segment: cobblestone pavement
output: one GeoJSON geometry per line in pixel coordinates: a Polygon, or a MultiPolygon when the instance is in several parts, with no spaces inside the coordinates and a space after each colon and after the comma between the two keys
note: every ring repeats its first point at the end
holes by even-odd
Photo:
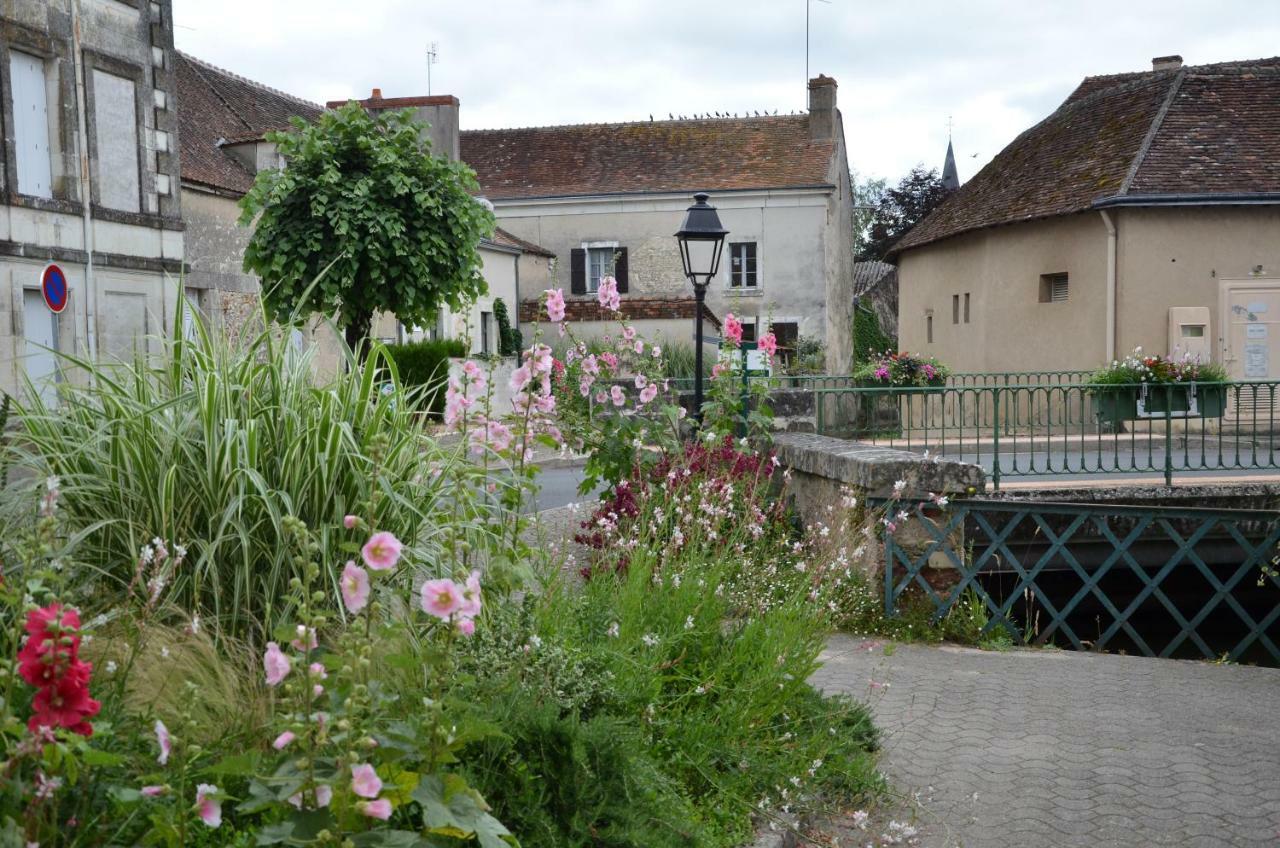
{"type": "MultiPolygon", "coordinates": [[[[921,846],[977,848],[1083,846],[1280,846],[1280,670],[1049,650],[984,651],[948,646],[895,645],[838,635],[830,640],[814,684],[869,700],[885,735],[882,769],[915,811],[921,846]]],[[[839,845],[862,846],[871,834],[849,830],[839,845]]]]}

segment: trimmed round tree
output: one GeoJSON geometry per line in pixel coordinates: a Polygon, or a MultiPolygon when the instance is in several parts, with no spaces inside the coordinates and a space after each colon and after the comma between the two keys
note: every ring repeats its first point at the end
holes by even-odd
{"type": "Polygon", "coordinates": [[[296,313],[334,313],[352,349],[368,335],[374,314],[390,310],[405,324],[427,324],[444,304],[455,309],[486,292],[477,245],[494,230],[493,214],[471,195],[479,189],[472,169],[434,155],[410,109],[373,115],[353,102],[322,114],[313,124],[294,118],[294,131],[268,134],[286,164],[282,169],[259,172],[252,188],[241,201],[241,224],[254,224],[255,230],[245,251],[244,269],[261,277],[263,301],[271,317],[285,322],[296,313]]]}

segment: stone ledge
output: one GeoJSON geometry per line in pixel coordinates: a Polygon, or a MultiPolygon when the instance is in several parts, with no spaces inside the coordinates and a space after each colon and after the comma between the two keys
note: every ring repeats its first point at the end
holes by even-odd
{"type": "Polygon", "coordinates": [[[810,433],[789,432],[775,436],[773,446],[780,464],[793,470],[857,488],[866,496],[890,496],[896,481],[907,480],[907,494],[918,496],[926,493],[963,494],[973,491],[982,492],[985,487],[985,472],[980,466],[943,459],[926,459],[916,453],[886,448],[810,433]]]}

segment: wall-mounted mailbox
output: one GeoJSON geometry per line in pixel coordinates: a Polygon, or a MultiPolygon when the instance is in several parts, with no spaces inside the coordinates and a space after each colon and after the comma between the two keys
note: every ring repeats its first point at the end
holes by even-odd
{"type": "Polygon", "coordinates": [[[1172,356],[1188,353],[1199,358],[1203,362],[1209,362],[1212,358],[1210,315],[1209,307],[1173,307],[1169,308],[1168,353],[1172,356]]]}

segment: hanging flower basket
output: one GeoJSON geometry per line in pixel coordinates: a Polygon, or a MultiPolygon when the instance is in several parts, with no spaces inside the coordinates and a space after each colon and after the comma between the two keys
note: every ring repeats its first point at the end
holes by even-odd
{"type": "Polygon", "coordinates": [[[931,357],[921,357],[905,352],[886,351],[855,369],[853,376],[859,388],[879,388],[896,390],[885,394],[904,395],[939,391],[945,387],[951,369],[931,357]]]}
{"type": "Polygon", "coordinates": [[[1132,355],[1097,372],[1091,377],[1089,386],[1098,418],[1106,423],[1169,418],[1221,418],[1225,413],[1227,402],[1227,375],[1222,366],[1203,363],[1188,354],[1178,358],[1143,355],[1141,348],[1136,348],[1132,355]]]}

